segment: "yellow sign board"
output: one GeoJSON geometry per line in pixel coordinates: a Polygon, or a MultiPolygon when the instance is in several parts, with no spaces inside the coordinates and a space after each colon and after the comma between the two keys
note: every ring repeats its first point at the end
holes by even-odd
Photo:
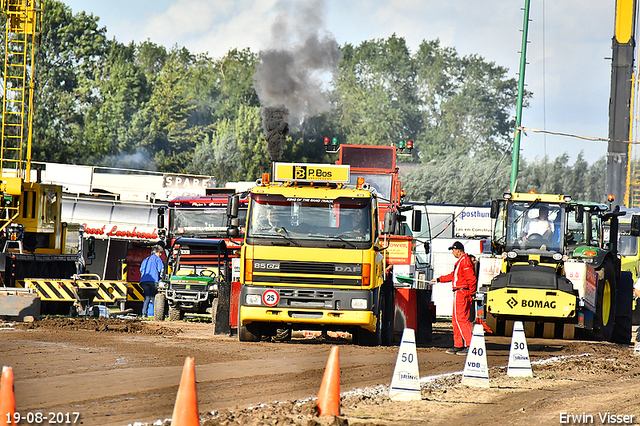
{"type": "Polygon", "coordinates": [[[389,264],[402,265],[407,265],[411,264],[412,244],[412,238],[403,236],[392,236],[388,243],[388,247],[386,251],[387,261],[389,264]]]}
{"type": "Polygon", "coordinates": [[[344,183],[348,183],[350,174],[350,165],[344,165],[312,164],[310,163],[275,163],[274,181],[281,181],[316,182],[344,183]]]}

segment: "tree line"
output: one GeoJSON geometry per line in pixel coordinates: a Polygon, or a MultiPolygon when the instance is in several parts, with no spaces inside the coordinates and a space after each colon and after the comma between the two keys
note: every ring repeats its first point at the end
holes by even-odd
{"type": "MultiPolygon", "coordinates": [[[[35,161],[145,169],[174,173],[193,173],[213,176],[220,186],[228,181],[254,180],[271,167],[261,124],[261,103],[254,86],[254,76],[260,63],[259,53],[246,49],[232,49],[218,59],[177,46],[167,48],[150,41],[125,44],[106,37],[106,28],[100,26],[97,17],[83,12],[74,14],[62,1],[43,0],[43,26],[36,54],[32,154],[35,161]]],[[[482,204],[501,195],[509,185],[510,157],[518,82],[508,75],[508,70],[477,55],[459,56],[455,49],[442,46],[438,40],[424,41],[412,53],[403,38],[395,36],[340,46],[342,58],[323,95],[330,104],[328,111],[289,123],[289,131],[280,162],[335,162],[324,150],[323,139],[337,137],[342,144],[390,145],[402,140],[413,140],[413,154],[404,160],[415,164],[402,181],[410,200],[482,204]]],[[[580,155],[572,166],[566,155],[556,158],[520,162],[518,189],[529,191],[561,193],[595,201],[604,201],[604,158],[590,165],[580,155]]],[[[524,102],[533,95],[527,91],[524,102]]]]}

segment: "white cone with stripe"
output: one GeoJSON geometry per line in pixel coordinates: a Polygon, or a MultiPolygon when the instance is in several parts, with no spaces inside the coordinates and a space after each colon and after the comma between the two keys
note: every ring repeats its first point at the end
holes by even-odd
{"type": "Polygon", "coordinates": [[[405,328],[401,340],[397,359],[389,391],[389,396],[392,401],[406,401],[421,400],[421,396],[415,334],[414,330],[409,328],[405,328]]]}
{"type": "Polygon", "coordinates": [[[529,377],[533,375],[532,372],[530,359],[526,339],[525,333],[522,321],[516,321],[514,324],[510,350],[507,375],[511,377],[529,377]]]}
{"type": "Polygon", "coordinates": [[[465,363],[461,383],[465,385],[481,387],[490,387],[488,372],[488,368],[486,354],[486,349],[483,326],[480,324],[475,324],[473,328],[472,337],[465,363]]]}

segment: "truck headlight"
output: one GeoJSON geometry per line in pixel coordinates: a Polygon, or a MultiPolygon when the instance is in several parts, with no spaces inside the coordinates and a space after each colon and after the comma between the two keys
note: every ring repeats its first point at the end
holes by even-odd
{"type": "Polygon", "coordinates": [[[261,303],[261,296],[256,294],[250,294],[246,295],[245,301],[247,305],[260,305],[261,303]]]}
{"type": "Polygon", "coordinates": [[[209,291],[218,291],[218,284],[216,283],[217,284],[213,284],[209,286],[209,291]]]}
{"type": "Polygon", "coordinates": [[[368,302],[367,304],[367,299],[351,299],[351,308],[354,309],[358,309],[363,310],[367,308],[368,302]]]}

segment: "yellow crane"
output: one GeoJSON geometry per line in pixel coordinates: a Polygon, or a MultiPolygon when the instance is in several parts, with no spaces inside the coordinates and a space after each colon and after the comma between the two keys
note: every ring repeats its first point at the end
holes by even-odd
{"type": "Polygon", "coordinates": [[[3,231],[20,216],[21,195],[33,195],[34,188],[30,185],[32,128],[36,41],[42,27],[42,6],[40,0],[0,0],[0,11],[5,15],[6,23],[5,27],[3,89],[2,127],[0,135],[0,168],[2,172],[0,187],[3,198],[0,207],[0,231],[3,231]]]}
{"type": "MultiPolygon", "coordinates": [[[[0,0],[0,13],[4,19],[5,30],[4,47],[4,64],[2,80],[2,121],[0,136],[0,287],[31,288],[37,292],[42,301],[42,313],[68,313],[74,309],[73,303],[82,303],[80,294],[87,288],[96,295],[90,299],[102,303],[128,300],[129,284],[124,281],[112,282],[100,281],[99,277],[80,274],[84,261],[82,253],[82,225],[62,222],[62,187],[58,185],[41,183],[39,176],[33,180],[31,176],[31,155],[36,53],[43,20],[42,0],[0,0]]],[[[91,302],[87,297],[85,305],[91,302]]]]}

